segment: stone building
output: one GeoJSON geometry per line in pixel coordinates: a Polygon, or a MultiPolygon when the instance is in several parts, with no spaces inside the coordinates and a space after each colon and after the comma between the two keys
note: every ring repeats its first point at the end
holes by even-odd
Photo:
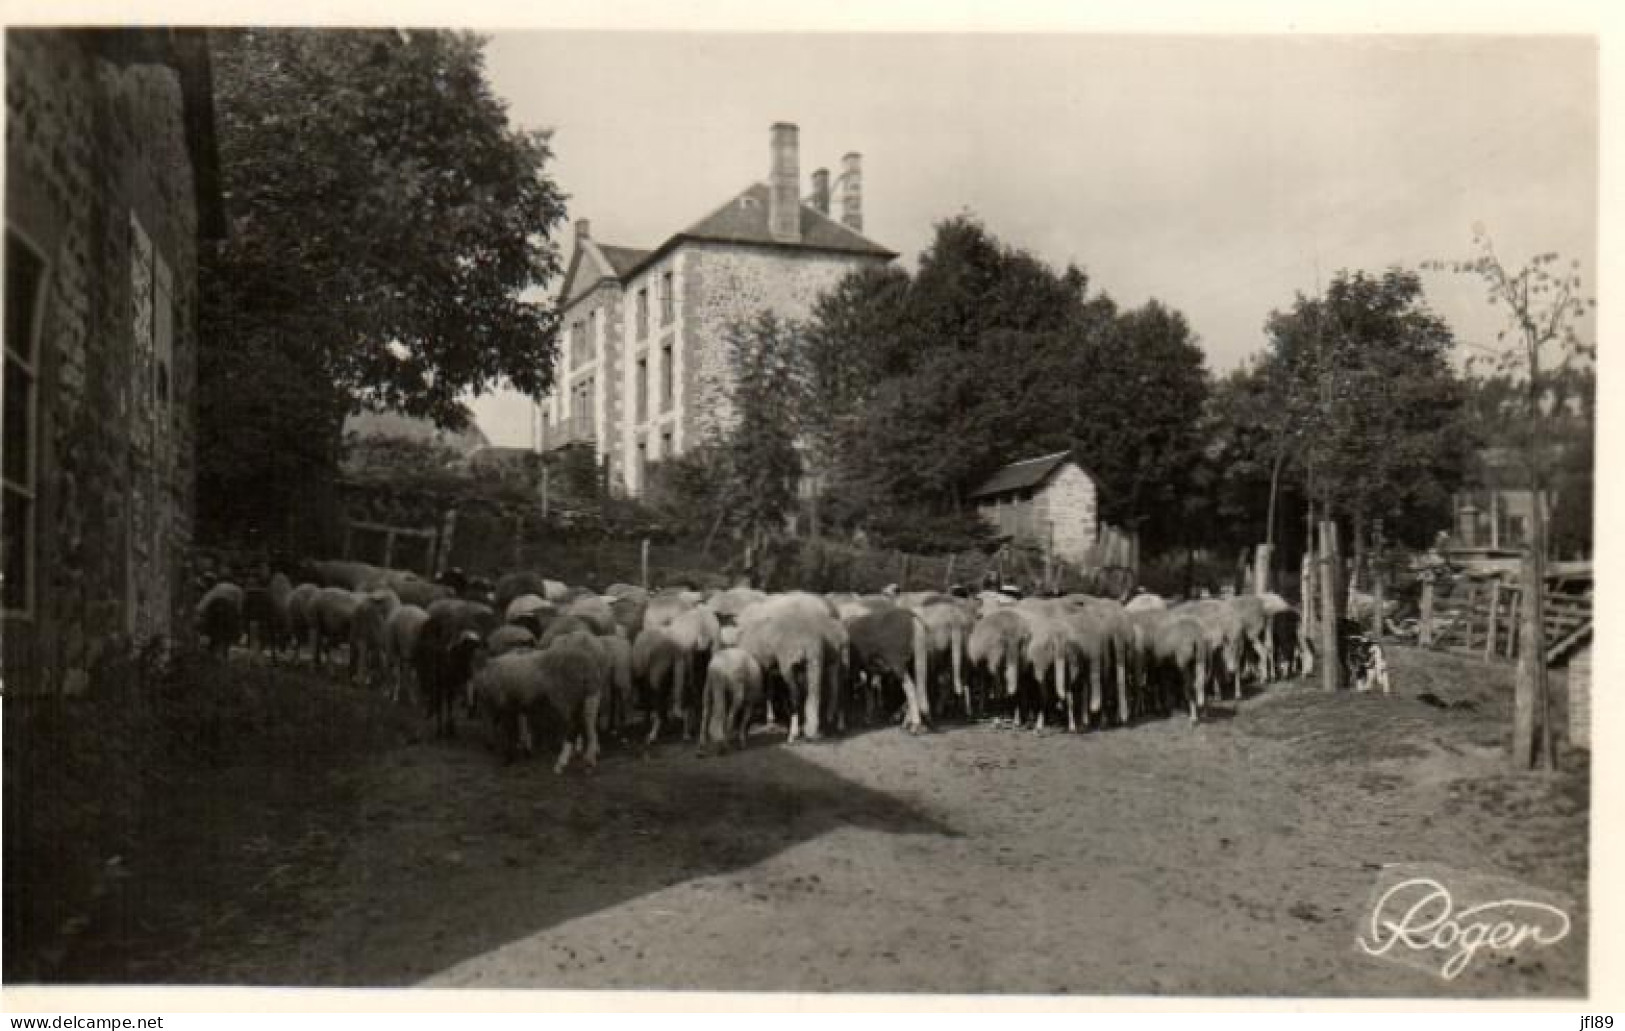
{"type": "Polygon", "coordinates": [[[162,30],[10,30],[6,34],[6,182],[3,542],[3,665],[7,691],[77,690],[106,644],[170,634],[180,626],[188,600],[182,569],[192,534],[195,478],[194,417],[198,337],[197,263],[200,239],[225,234],[214,140],[211,74],[203,33],[162,30]]]}
{"type": "Polygon", "coordinates": [[[1070,451],[1064,451],[1015,462],[1000,468],[970,494],[980,516],[1013,544],[1052,549],[1055,557],[1074,563],[1083,563],[1100,536],[1096,481],[1074,459],[1070,451]]]}
{"type": "Polygon", "coordinates": [[[782,318],[806,318],[818,296],[853,271],[885,265],[897,255],[862,235],[861,156],[847,153],[835,185],[839,220],[831,216],[832,189],[827,169],[813,172],[809,197],[800,197],[798,127],[780,122],[771,128],[769,179],[749,186],[709,214],[650,250],[614,246],[594,239],[588,220],[577,221],[574,248],[560,298],[565,334],[555,369],[555,390],[542,406],[542,449],[588,442],[608,468],[610,482],[639,494],[648,464],[691,448],[710,427],[727,422],[729,385],[725,336],[729,325],[768,309],[782,318]]]}

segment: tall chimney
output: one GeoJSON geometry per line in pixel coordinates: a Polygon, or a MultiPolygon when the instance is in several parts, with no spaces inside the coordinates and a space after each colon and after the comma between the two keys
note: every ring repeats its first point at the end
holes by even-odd
{"type": "Polygon", "coordinates": [[[850,152],[843,157],[843,172],[840,180],[841,188],[841,222],[849,228],[861,233],[863,228],[861,177],[861,155],[856,152],[850,152]]]}
{"type": "Polygon", "coordinates": [[[798,127],[789,123],[775,123],[771,128],[771,171],[769,183],[769,234],[773,239],[784,242],[800,242],[798,127]]]}
{"type": "Polygon", "coordinates": [[[830,195],[829,173],[827,169],[820,168],[811,174],[812,192],[810,199],[810,205],[822,215],[829,215],[830,195]]]}

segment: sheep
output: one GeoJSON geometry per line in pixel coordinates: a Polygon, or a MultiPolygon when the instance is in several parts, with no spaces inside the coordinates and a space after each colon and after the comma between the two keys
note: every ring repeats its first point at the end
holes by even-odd
{"type": "Polygon", "coordinates": [[[393,589],[403,604],[415,606],[425,610],[436,601],[455,598],[458,592],[452,587],[419,579],[398,581],[393,589]]]}
{"type": "Polygon", "coordinates": [[[511,652],[487,661],[473,679],[473,689],[493,723],[495,745],[508,762],[520,748],[529,751],[528,743],[540,730],[561,729],[562,746],[553,770],[561,775],[567,767],[577,740],[583,740],[582,757],[587,768],[595,768],[599,753],[596,725],[603,692],[603,670],[590,634],[579,632],[564,636],[547,649],[511,652]]]}
{"type": "Polygon", "coordinates": [[[341,588],[350,591],[362,590],[368,582],[384,571],[367,563],[344,560],[318,560],[306,562],[301,572],[306,579],[323,587],[341,588]]]}
{"type": "Polygon", "coordinates": [[[547,581],[539,573],[524,571],[503,575],[496,582],[494,593],[494,610],[505,613],[516,598],[529,595],[545,598],[547,581]]]}
{"type": "Polygon", "coordinates": [[[593,633],[604,635],[613,634],[618,623],[614,611],[608,599],[595,596],[577,598],[562,608],[561,615],[572,616],[587,623],[593,633]]]}
{"type": "MultiPolygon", "coordinates": [[[[313,661],[319,669],[324,665],[328,647],[336,641],[350,641],[354,616],[361,603],[361,596],[347,589],[335,587],[324,587],[319,590],[313,599],[310,635],[313,661]]],[[[352,675],[355,670],[357,655],[352,646],[350,658],[352,675]]]]}
{"type": "Polygon", "coordinates": [[[385,635],[386,656],[393,673],[393,680],[390,701],[399,704],[403,684],[414,665],[417,645],[423,626],[428,621],[428,612],[416,605],[404,604],[394,610],[386,620],[385,635]]]}
{"type": "Polygon", "coordinates": [[[436,601],[427,611],[429,617],[421,629],[414,657],[417,669],[419,688],[425,699],[438,736],[450,737],[455,734],[453,711],[458,694],[464,691],[471,677],[478,658],[484,650],[485,639],[496,626],[496,614],[486,605],[457,599],[436,601]]]}
{"type": "Polygon", "coordinates": [[[576,616],[566,615],[560,615],[549,621],[539,639],[539,647],[546,648],[556,639],[567,634],[579,631],[593,632],[592,626],[586,621],[576,616]]]}
{"type": "Polygon", "coordinates": [[[525,627],[539,638],[545,631],[557,611],[555,606],[538,595],[526,594],[512,599],[502,611],[506,622],[525,627]]]}
{"type": "Polygon", "coordinates": [[[1027,643],[1030,633],[1030,623],[1023,613],[1006,605],[985,613],[973,627],[967,640],[966,653],[973,666],[984,670],[988,678],[996,683],[1002,678],[1008,699],[1016,699],[1021,681],[1020,672],[1025,659],[1027,643]]]}
{"type": "Polygon", "coordinates": [[[671,704],[671,700],[679,691],[687,657],[681,645],[662,629],[654,628],[641,631],[632,645],[630,661],[632,678],[642,706],[650,714],[650,726],[645,745],[652,745],[659,736],[664,713],[671,704]]]}
{"type": "Polygon", "coordinates": [[[401,603],[393,590],[379,589],[360,596],[360,601],[351,618],[350,640],[352,677],[375,684],[385,676],[387,662],[387,621],[401,603]]]}
{"type": "Polygon", "coordinates": [[[292,645],[295,659],[297,659],[301,643],[309,638],[315,618],[315,598],[322,588],[312,582],[303,582],[293,589],[288,598],[289,631],[292,637],[292,645]]]}
{"type": "Polygon", "coordinates": [[[687,597],[686,592],[671,590],[661,590],[650,596],[645,606],[641,629],[650,630],[662,628],[678,615],[694,607],[695,603],[687,597]]]}
{"type": "Polygon", "coordinates": [[[707,668],[704,693],[704,710],[701,723],[701,743],[723,751],[736,740],[740,750],[746,747],[750,715],[763,699],[763,676],[760,664],[751,656],[739,648],[725,648],[714,653],[707,668]]]}
{"type": "Polygon", "coordinates": [[[917,693],[926,676],[928,641],[926,628],[916,615],[903,608],[887,604],[855,616],[846,625],[850,645],[851,667],[854,675],[861,674],[870,680],[871,693],[866,698],[866,706],[872,709],[878,698],[885,676],[895,678],[902,686],[907,707],[905,729],[913,733],[925,728],[924,721],[919,712],[917,693]]]}
{"type": "Polygon", "coordinates": [[[838,708],[838,685],[848,646],[847,634],[825,601],[815,595],[791,595],[773,597],[741,613],[739,647],[754,656],[766,672],[775,671],[790,689],[790,732],[788,741],[793,743],[803,735],[809,740],[818,740],[826,699],[838,708]],[[831,688],[826,694],[826,680],[831,688]]]}
{"type": "Polygon", "coordinates": [[[491,658],[495,658],[512,651],[523,649],[534,649],[537,644],[537,637],[528,628],[513,624],[504,624],[491,632],[486,639],[486,648],[491,658]]]}
{"type": "Polygon", "coordinates": [[[636,702],[633,690],[632,663],[632,645],[620,631],[611,635],[589,635],[599,655],[604,674],[604,700],[609,728],[618,738],[630,721],[630,714],[636,702]]]}
{"type": "Polygon", "coordinates": [[[222,658],[228,655],[230,647],[242,634],[244,590],[232,582],[221,581],[209,589],[197,604],[196,617],[199,633],[208,640],[208,650],[222,658]]]}

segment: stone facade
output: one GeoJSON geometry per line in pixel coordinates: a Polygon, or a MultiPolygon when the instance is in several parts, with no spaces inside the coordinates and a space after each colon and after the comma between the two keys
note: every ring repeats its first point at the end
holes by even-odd
{"type": "Polygon", "coordinates": [[[578,222],[576,244],[564,290],[563,321],[565,332],[552,396],[543,404],[543,449],[581,439],[580,426],[571,418],[585,403],[576,389],[581,377],[592,375],[598,392],[592,434],[599,460],[607,463],[612,486],[641,494],[646,464],[688,451],[729,421],[730,388],[726,336],[729,326],[768,310],[787,320],[808,318],[818,297],[849,273],[886,264],[896,255],[861,236],[860,171],[857,154],[848,154],[842,180],[842,222],[829,218],[828,172],[815,172],[812,202],[797,202],[794,187],[798,180],[796,127],[781,123],[773,127],[773,184],[756,183],[652,252],[605,246],[592,239],[586,222],[578,222]],[[602,312],[603,333],[591,369],[570,366],[572,327],[602,312]]]}
{"type": "Polygon", "coordinates": [[[726,425],[731,418],[727,342],[728,326],[767,310],[786,320],[808,319],[819,296],[837,285],[846,275],[877,265],[872,257],[702,242],[689,245],[683,285],[688,299],[682,313],[685,365],[681,382],[680,447],[702,438],[709,430],[726,425]]]}
{"type": "Polygon", "coordinates": [[[6,447],[31,452],[32,523],[8,516],[8,559],[30,553],[24,570],[6,573],[32,580],[26,592],[9,598],[4,623],[4,676],[8,691],[78,690],[102,648],[115,641],[171,635],[187,626],[184,561],[192,539],[195,483],[194,418],[197,357],[197,259],[200,218],[195,135],[189,139],[182,74],[144,49],[123,59],[85,32],[7,31],[7,251],[18,267],[34,261],[40,271],[39,288],[25,292],[36,311],[32,327],[7,323],[7,351],[34,355],[32,420],[6,447]]]}

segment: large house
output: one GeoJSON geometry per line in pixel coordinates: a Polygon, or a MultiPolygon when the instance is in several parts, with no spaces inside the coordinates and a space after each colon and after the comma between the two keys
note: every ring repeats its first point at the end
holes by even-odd
{"type": "Polygon", "coordinates": [[[812,173],[810,197],[801,198],[798,127],[780,122],[771,128],[769,179],[749,186],[704,217],[649,251],[596,241],[587,220],[577,221],[574,248],[561,294],[565,340],[557,359],[553,393],[543,404],[542,448],[548,450],[576,443],[590,443],[613,483],[641,494],[649,463],[683,452],[730,418],[726,334],[729,325],[768,309],[783,318],[806,318],[818,296],[853,271],[885,265],[897,255],[862,235],[861,156],[847,153],[836,185],[839,219],[831,217],[831,184],[827,169],[812,173]]]}
{"type": "Polygon", "coordinates": [[[1013,462],[999,469],[969,495],[982,519],[1013,544],[1040,548],[1067,562],[1083,563],[1100,537],[1097,482],[1080,466],[1069,450],[1013,462]]]}
{"type": "Polygon", "coordinates": [[[6,192],[3,481],[3,668],[6,691],[77,691],[108,642],[168,636],[179,628],[187,601],[182,565],[192,536],[195,479],[194,418],[198,339],[197,263],[200,238],[225,234],[215,149],[211,76],[206,40],[201,30],[10,30],[6,34],[6,192]]]}

